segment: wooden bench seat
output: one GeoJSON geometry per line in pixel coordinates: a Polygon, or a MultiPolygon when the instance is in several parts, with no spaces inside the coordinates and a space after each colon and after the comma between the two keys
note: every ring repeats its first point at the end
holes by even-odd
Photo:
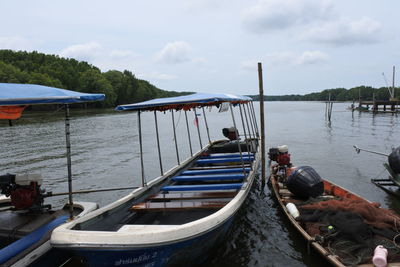
{"type": "Polygon", "coordinates": [[[177,185],[165,186],[161,188],[161,191],[207,191],[224,190],[239,189],[241,188],[243,184],[241,183],[233,183],[231,184],[222,184],[202,185],[177,185]]]}
{"type": "Polygon", "coordinates": [[[203,209],[219,209],[225,206],[229,202],[223,201],[174,201],[172,202],[145,202],[136,204],[131,207],[131,210],[136,211],[172,211],[180,210],[203,209]]]}
{"type": "Polygon", "coordinates": [[[236,196],[237,192],[236,189],[235,191],[221,192],[191,192],[169,193],[160,193],[149,197],[148,200],[155,201],[162,201],[177,200],[198,199],[209,199],[228,198],[232,198],[236,196]]]}

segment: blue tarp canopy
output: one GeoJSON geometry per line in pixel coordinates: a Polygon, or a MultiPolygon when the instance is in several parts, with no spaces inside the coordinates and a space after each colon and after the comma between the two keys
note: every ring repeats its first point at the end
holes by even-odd
{"type": "Polygon", "coordinates": [[[78,103],[103,100],[106,96],[103,94],[94,94],[82,93],[68,90],[45,86],[32,84],[22,84],[4,83],[0,83],[0,106],[21,105],[46,104],[63,104],[78,103]]]}
{"type": "Polygon", "coordinates": [[[240,102],[248,102],[252,99],[249,97],[239,95],[227,94],[213,94],[197,93],[190,95],[175,97],[163,98],[159,98],[143,102],[133,104],[121,105],[118,106],[114,109],[119,111],[132,110],[163,110],[173,108],[181,107],[186,105],[195,106],[200,106],[220,103],[225,102],[237,103],[240,102]]]}

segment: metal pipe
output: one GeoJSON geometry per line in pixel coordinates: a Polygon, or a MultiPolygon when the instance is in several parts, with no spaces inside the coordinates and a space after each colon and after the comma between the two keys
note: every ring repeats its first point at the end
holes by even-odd
{"type": "Polygon", "coordinates": [[[187,112],[185,109],[184,113],[185,111],[185,117],[187,130],[189,143],[190,151],[192,157],[193,155],[192,146],[191,142],[191,138],[189,128],[188,120],[187,116],[187,112]]]}
{"type": "MultiPolygon", "coordinates": [[[[259,131],[256,115],[254,107],[253,102],[252,100],[250,103],[250,104],[252,111],[254,119],[255,126],[256,130],[257,137],[259,137],[259,131]]],[[[260,102],[261,104],[261,99],[260,102]]]]}
{"type": "Polygon", "coordinates": [[[203,146],[202,145],[201,137],[200,133],[198,120],[196,112],[195,107],[193,109],[195,117],[195,122],[197,129],[199,140],[200,145],[200,149],[202,149],[203,146]]]}
{"type": "Polygon", "coordinates": [[[257,136],[253,120],[253,116],[252,116],[250,108],[248,103],[246,103],[249,114],[249,118],[250,124],[251,125],[254,136],[257,138],[257,136]]]}
{"type": "Polygon", "coordinates": [[[72,186],[72,182],[71,155],[70,134],[70,120],[69,105],[65,103],[65,127],[66,143],[66,147],[67,167],[68,177],[69,207],[69,212],[70,220],[74,219],[73,218],[73,207],[72,186]]]}
{"type": "Polygon", "coordinates": [[[248,104],[244,105],[244,109],[246,120],[247,121],[249,125],[248,128],[249,126],[249,132],[251,128],[252,136],[253,138],[257,138],[256,137],[253,126],[251,122],[250,114],[247,116],[248,111],[249,113],[248,109],[248,105],[247,105],[248,104]],[[246,111],[246,106],[247,106],[247,110],[246,111]]]}
{"type": "MultiPolygon", "coordinates": [[[[246,177],[246,173],[244,163],[243,156],[241,148],[239,139],[239,135],[237,133],[236,138],[236,139],[238,146],[238,148],[240,155],[243,171],[244,176],[246,177]]],[[[235,121],[232,105],[232,103],[230,103],[230,107],[232,119],[234,126],[235,130],[237,131],[236,123],[235,121]]],[[[250,155],[247,157],[250,158],[250,155]]]]}
{"type": "Polygon", "coordinates": [[[209,133],[209,129],[205,113],[204,108],[203,106],[202,109],[203,113],[206,129],[209,142],[210,145],[211,143],[210,135],[209,133]]]}
{"type": "MultiPolygon", "coordinates": [[[[245,125],[243,117],[242,109],[241,105],[243,104],[239,104],[240,113],[242,125],[245,137],[245,140],[247,148],[248,155],[250,155],[251,150],[250,148],[249,141],[247,137],[246,128],[245,130],[245,125]]],[[[253,165],[251,163],[251,169],[253,169],[253,165]]]]}
{"type": "Polygon", "coordinates": [[[179,153],[177,142],[176,135],[175,122],[173,109],[171,109],[172,118],[172,122],[173,128],[174,137],[176,152],[177,159],[178,165],[180,164],[179,153]]]}
{"type": "Polygon", "coordinates": [[[155,124],[156,132],[157,144],[159,160],[160,170],[162,176],[163,174],[162,158],[161,155],[160,144],[159,137],[158,124],[156,111],[154,111],[155,124]]]}
{"type": "Polygon", "coordinates": [[[353,146],[358,154],[361,152],[359,151],[363,151],[379,155],[388,157],[390,155],[380,152],[373,151],[360,148],[358,146],[354,145],[353,146]]]}
{"type": "MultiPolygon", "coordinates": [[[[136,189],[140,187],[135,186],[134,187],[130,187],[112,188],[99,189],[87,190],[81,190],[72,192],[72,194],[77,194],[90,193],[101,192],[119,190],[136,189]]],[[[69,192],[55,193],[51,192],[47,192],[44,196],[45,197],[50,197],[57,196],[68,195],[71,193],[69,192]]]]}
{"type": "Polygon", "coordinates": [[[138,121],[139,141],[140,153],[141,167],[141,171],[142,187],[148,186],[146,184],[145,178],[144,167],[143,151],[142,144],[141,121],[141,117],[140,115],[141,113],[139,109],[138,114],[138,121]]]}
{"type": "Polygon", "coordinates": [[[252,139],[251,131],[248,120],[247,115],[244,104],[243,107],[243,114],[244,112],[247,127],[250,139],[252,139]]]}

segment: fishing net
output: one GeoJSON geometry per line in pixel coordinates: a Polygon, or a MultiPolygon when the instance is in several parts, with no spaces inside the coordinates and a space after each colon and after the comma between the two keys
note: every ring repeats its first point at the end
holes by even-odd
{"type": "Polygon", "coordinates": [[[388,262],[400,261],[400,250],[395,241],[399,235],[400,221],[400,217],[392,211],[386,209],[380,208],[378,203],[369,203],[362,200],[345,198],[343,199],[332,199],[318,202],[312,201],[299,206],[301,216],[298,218],[305,230],[319,242],[328,249],[331,254],[338,255],[343,263],[351,266],[366,263],[370,263],[376,246],[381,245],[388,249],[388,262]]]}

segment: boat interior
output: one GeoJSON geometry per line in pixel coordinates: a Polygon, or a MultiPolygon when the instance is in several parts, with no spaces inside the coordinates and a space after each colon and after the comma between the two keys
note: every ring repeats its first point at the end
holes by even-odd
{"type": "Polygon", "coordinates": [[[215,143],[205,150],[198,156],[194,158],[185,166],[148,190],[143,195],[126,202],[118,207],[109,210],[89,220],[76,225],[72,230],[116,231],[124,225],[135,224],[146,225],[179,225],[203,218],[214,213],[223,207],[235,197],[250,173],[255,156],[252,147],[256,147],[255,140],[241,142],[242,153],[240,153],[237,142],[225,141],[224,140],[215,143]],[[215,150],[224,151],[223,147],[228,148],[229,153],[214,152],[215,150]]]}
{"type": "MultiPolygon", "coordinates": [[[[68,219],[69,215],[69,209],[66,207],[62,209],[55,211],[52,210],[38,211],[33,212],[28,210],[20,211],[13,211],[11,205],[8,209],[0,212],[0,248],[4,248],[15,241],[24,238],[30,238],[31,235],[36,235],[35,231],[39,231],[48,227],[52,222],[60,220],[62,218],[68,219]]],[[[82,212],[82,208],[74,207],[74,215],[77,215],[82,212]]]]}

